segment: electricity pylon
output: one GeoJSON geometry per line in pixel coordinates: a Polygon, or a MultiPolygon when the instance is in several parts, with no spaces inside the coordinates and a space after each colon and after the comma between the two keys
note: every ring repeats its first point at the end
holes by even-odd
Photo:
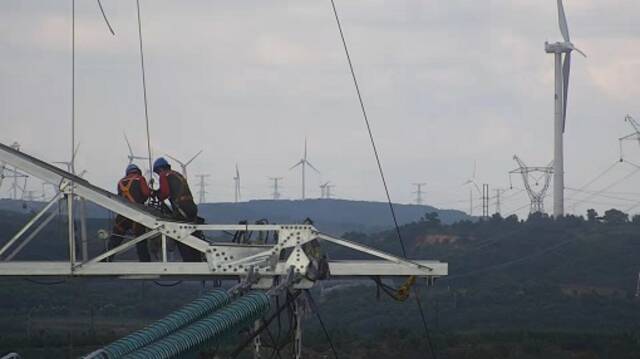
{"type": "Polygon", "coordinates": [[[506,192],[506,189],[497,188],[499,189],[494,189],[494,190],[496,194],[496,198],[495,213],[500,215],[501,213],[501,197],[504,192],[506,192]]]}
{"type": "Polygon", "coordinates": [[[237,203],[241,200],[241,184],[240,180],[241,180],[238,166],[236,163],[235,170],[235,176],[233,177],[234,183],[234,202],[237,203]]]}
{"type": "Polygon", "coordinates": [[[509,172],[510,184],[511,182],[511,174],[521,174],[525,188],[531,201],[530,213],[544,213],[544,199],[549,188],[553,171],[553,161],[547,167],[528,167],[518,156],[514,155],[513,159],[517,162],[519,167],[509,172]]]}
{"type": "Polygon", "coordinates": [[[280,177],[269,177],[270,180],[273,181],[273,187],[272,185],[273,190],[272,195],[273,200],[277,200],[281,198],[281,194],[279,191],[279,181],[280,181],[284,178],[280,177]]]}
{"type": "Polygon", "coordinates": [[[202,204],[206,202],[206,193],[207,195],[206,187],[210,184],[206,183],[206,178],[210,177],[210,175],[208,174],[199,174],[195,176],[200,179],[199,180],[199,189],[198,194],[199,200],[199,204],[202,204]]]}
{"type": "Polygon", "coordinates": [[[629,115],[625,115],[625,122],[628,122],[633,128],[634,132],[628,135],[619,138],[620,161],[623,161],[624,154],[623,153],[623,141],[637,141],[640,145],[640,124],[633,118],[629,115]]]}
{"type": "Polygon", "coordinates": [[[424,185],[425,187],[426,183],[415,183],[412,185],[416,187],[416,191],[412,192],[415,194],[416,194],[416,199],[415,201],[417,205],[422,205],[423,203],[423,197],[424,191],[423,193],[422,189],[424,185]]]}

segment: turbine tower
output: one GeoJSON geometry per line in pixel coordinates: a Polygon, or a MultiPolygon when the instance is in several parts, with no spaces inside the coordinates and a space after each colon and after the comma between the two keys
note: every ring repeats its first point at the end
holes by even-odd
{"type": "Polygon", "coordinates": [[[293,165],[290,169],[291,170],[299,166],[301,167],[302,183],[302,199],[304,200],[306,197],[306,166],[308,166],[318,173],[320,173],[307,159],[307,139],[305,138],[304,152],[303,156],[300,160],[300,161],[293,165]]]}
{"type": "Polygon", "coordinates": [[[422,205],[423,203],[423,196],[424,192],[422,191],[422,187],[427,185],[425,184],[427,183],[415,183],[412,185],[416,187],[416,191],[412,192],[415,194],[416,194],[416,201],[415,201],[417,205],[422,205]]]}
{"type": "Polygon", "coordinates": [[[272,196],[273,200],[277,200],[281,198],[281,194],[279,191],[279,181],[280,181],[284,178],[280,177],[269,177],[270,180],[273,181],[273,189],[272,196]]]}
{"type": "Polygon", "coordinates": [[[240,187],[241,186],[240,179],[240,175],[237,163],[235,166],[236,175],[233,177],[234,183],[234,199],[235,203],[239,202],[241,198],[241,194],[240,187]]]}
{"type": "Polygon", "coordinates": [[[569,31],[566,16],[563,5],[562,0],[557,0],[558,15],[559,27],[564,41],[560,42],[552,43],[545,42],[545,51],[550,54],[554,54],[555,62],[554,133],[554,159],[553,163],[554,181],[554,194],[553,198],[554,208],[554,216],[559,217],[564,215],[564,167],[563,136],[565,131],[566,125],[567,104],[569,85],[571,62],[571,53],[575,50],[585,57],[587,56],[580,50],[574,46],[570,39],[569,31]]]}
{"type": "Polygon", "coordinates": [[[640,124],[633,118],[629,115],[625,115],[625,122],[628,122],[633,128],[634,132],[630,134],[623,137],[619,138],[620,153],[620,161],[623,161],[623,141],[633,140],[637,141],[640,145],[640,124]]]}
{"type": "Polygon", "coordinates": [[[473,190],[475,189],[480,195],[481,191],[476,181],[477,163],[478,162],[474,161],[474,165],[472,175],[467,181],[463,183],[463,186],[469,186],[469,215],[472,216],[473,214],[473,190]]]}
{"type": "Polygon", "coordinates": [[[521,174],[525,188],[531,201],[530,213],[544,213],[544,199],[549,188],[553,171],[553,164],[551,163],[546,167],[527,167],[523,161],[518,156],[514,155],[513,159],[517,162],[519,167],[509,172],[511,183],[511,174],[521,174]]]}
{"type": "Polygon", "coordinates": [[[198,152],[186,162],[183,162],[178,159],[167,154],[166,156],[170,158],[179,164],[181,168],[183,176],[187,179],[188,179],[187,172],[187,167],[204,151],[202,150],[198,152]]]}
{"type": "Polygon", "coordinates": [[[211,176],[208,174],[199,174],[195,176],[199,178],[199,192],[198,190],[199,204],[207,203],[206,202],[206,194],[208,193],[205,188],[209,185],[206,181],[206,179],[211,176]]]}

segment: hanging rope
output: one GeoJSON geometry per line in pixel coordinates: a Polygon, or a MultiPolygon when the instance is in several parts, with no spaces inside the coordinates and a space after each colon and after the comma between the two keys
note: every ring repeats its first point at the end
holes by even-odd
{"type": "MultiPolygon", "coordinates": [[[[348,64],[355,88],[360,107],[375,157],[379,172],[384,188],[388,204],[394,224],[398,240],[402,251],[403,257],[407,258],[406,248],[401,233],[395,210],[393,205],[381,162],[372,131],[355,72],[344,34],[340,20],[334,0],[330,0],[333,12],[348,64]]],[[[432,358],[436,358],[435,352],[431,341],[430,330],[423,312],[421,301],[416,290],[416,303],[420,312],[422,321],[432,358]]]]}
{"type": "Polygon", "coordinates": [[[110,32],[114,37],[115,35],[115,33],[107,17],[101,2],[101,0],[97,0],[98,5],[104,20],[110,32]]]}
{"type": "MultiPolygon", "coordinates": [[[[71,48],[71,93],[71,150],[70,169],[72,174],[75,174],[75,0],[72,0],[71,3],[71,48]]],[[[71,188],[73,195],[73,185],[71,188]]]]}
{"type": "Polygon", "coordinates": [[[311,306],[311,308],[315,314],[321,326],[323,332],[329,344],[335,359],[338,359],[338,355],[330,335],[320,314],[319,309],[316,304],[309,290],[305,288],[305,293],[311,306]]]}
{"type": "Polygon", "coordinates": [[[137,16],[138,27],[139,43],[139,47],[141,62],[142,82],[143,88],[144,106],[144,110],[146,126],[146,133],[148,156],[149,171],[150,175],[149,181],[152,188],[154,183],[152,167],[152,158],[150,134],[150,128],[148,110],[148,100],[147,96],[146,75],[144,57],[143,45],[142,28],[141,15],[140,4],[140,0],[136,0],[137,16]]]}

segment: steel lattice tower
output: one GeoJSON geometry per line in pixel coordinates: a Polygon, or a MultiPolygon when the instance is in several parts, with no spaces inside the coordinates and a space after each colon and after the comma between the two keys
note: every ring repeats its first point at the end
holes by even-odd
{"type": "Polygon", "coordinates": [[[553,172],[553,163],[551,163],[545,167],[528,167],[518,156],[514,155],[513,159],[517,162],[519,167],[509,172],[511,182],[511,174],[521,174],[525,188],[531,201],[530,213],[544,213],[544,199],[546,196],[550,185],[553,172]],[[531,185],[539,185],[542,183],[541,187],[538,190],[531,185]]]}

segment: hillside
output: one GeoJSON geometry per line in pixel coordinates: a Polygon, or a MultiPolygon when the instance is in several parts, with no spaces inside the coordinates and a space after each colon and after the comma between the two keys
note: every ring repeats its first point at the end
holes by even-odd
{"type": "MultiPolygon", "coordinates": [[[[258,200],[236,203],[208,203],[199,205],[199,214],[206,219],[208,223],[218,224],[229,223],[235,224],[242,220],[254,221],[266,218],[272,223],[300,223],[306,218],[311,218],[319,229],[334,234],[340,234],[350,231],[373,232],[382,230],[393,226],[388,203],[331,199],[310,199],[308,200],[258,200]]],[[[470,218],[465,213],[455,210],[440,210],[430,206],[396,204],[395,208],[398,220],[403,225],[420,219],[425,213],[436,212],[444,223],[451,223],[470,218]]],[[[29,202],[0,199],[0,210],[22,213],[28,213],[43,207],[43,202],[29,202]]],[[[108,218],[108,212],[101,208],[88,204],[87,209],[87,216],[91,218],[108,218]]]]}
{"type": "MultiPolygon", "coordinates": [[[[224,203],[204,204],[199,206],[200,211],[207,220],[212,223],[236,223],[240,220],[247,219],[251,221],[266,218],[273,223],[299,223],[306,218],[311,218],[320,229],[338,234],[349,231],[375,232],[393,226],[388,203],[331,199],[310,199],[308,200],[259,200],[237,203],[224,203]]],[[[440,210],[430,206],[416,205],[395,204],[394,206],[398,220],[402,225],[418,220],[428,212],[436,212],[445,224],[471,218],[462,212],[454,210],[440,210]]]]}

